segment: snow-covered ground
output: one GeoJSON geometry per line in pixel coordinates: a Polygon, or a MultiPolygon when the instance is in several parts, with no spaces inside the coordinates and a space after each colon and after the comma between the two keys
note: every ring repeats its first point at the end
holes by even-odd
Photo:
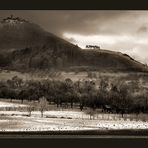
{"type": "Polygon", "coordinates": [[[0,114],[4,116],[0,116],[0,131],[49,131],[70,130],[87,130],[98,129],[102,130],[111,129],[148,129],[148,122],[138,121],[134,121],[119,119],[114,120],[114,118],[97,118],[93,120],[89,120],[89,115],[84,114],[86,113],[75,111],[70,111],[70,113],[67,111],[51,111],[45,112],[44,116],[42,119],[40,112],[33,112],[31,116],[32,117],[27,117],[28,113],[27,112],[9,111],[1,111],[0,114]]]}
{"type": "Polygon", "coordinates": [[[0,101],[0,108],[7,107],[15,108],[22,107],[26,107],[28,105],[14,103],[8,102],[0,101]]]}
{"type": "MultiPolygon", "coordinates": [[[[90,120],[90,115],[80,111],[71,110],[62,110],[56,111],[50,110],[52,111],[48,111],[44,112],[44,116],[42,119],[41,114],[39,111],[33,111],[30,117],[27,115],[30,113],[23,111],[0,111],[0,131],[54,131],[75,130],[95,130],[101,129],[99,130],[104,130],[115,129],[113,130],[120,129],[148,129],[148,122],[146,122],[134,119],[130,120],[129,115],[126,115],[127,118],[121,118],[121,115],[109,114],[104,114],[100,113],[95,115],[94,119],[90,120]]],[[[19,106],[23,106],[24,108],[24,105],[14,103],[10,103],[0,102],[0,107],[9,106],[19,106]]]]}

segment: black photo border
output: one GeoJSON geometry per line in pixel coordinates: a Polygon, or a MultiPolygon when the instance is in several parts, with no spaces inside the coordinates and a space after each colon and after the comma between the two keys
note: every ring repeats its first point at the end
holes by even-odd
{"type": "Polygon", "coordinates": [[[0,0],[0,10],[147,10],[148,8],[148,4],[147,0],[0,0]]]}
{"type": "MultiPolygon", "coordinates": [[[[0,10],[148,10],[148,4],[147,0],[0,0],[0,10]]],[[[6,138],[1,137],[0,140],[0,146],[1,148],[10,147],[15,147],[13,148],[20,147],[18,148],[23,147],[27,148],[29,147],[33,148],[40,147],[51,147],[49,148],[61,147],[65,148],[65,147],[69,148],[74,147],[74,148],[81,147],[81,148],[92,147],[98,148],[98,147],[102,148],[106,147],[110,148],[111,147],[125,147],[123,148],[130,147],[139,147],[143,148],[143,147],[148,145],[148,139],[143,137],[144,138],[119,138],[121,137],[115,138],[63,138],[43,138],[39,139],[35,138],[13,138],[15,139],[9,138],[10,137],[6,138]]]]}

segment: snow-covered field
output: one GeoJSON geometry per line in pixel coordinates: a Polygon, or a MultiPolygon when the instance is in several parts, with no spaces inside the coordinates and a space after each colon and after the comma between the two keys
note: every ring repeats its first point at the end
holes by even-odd
{"type": "Polygon", "coordinates": [[[9,102],[6,102],[0,101],[0,108],[7,107],[13,107],[11,108],[15,107],[14,108],[22,107],[26,107],[26,105],[22,104],[13,103],[9,102]]]}
{"type": "MultiPolygon", "coordinates": [[[[148,122],[146,122],[138,120],[130,120],[126,114],[126,118],[121,118],[121,115],[109,114],[97,114],[94,119],[90,120],[90,115],[89,115],[84,112],[72,110],[71,111],[67,110],[60,110],[58,111],[48,111],[44,112],[44,116],[45,117],[41,118],[41,113],[38,111],[33,111],[30,117],[27,115],[30,113],[23,111],[0,111],[0,131],[55,131],[76,130],[102,130],[106,130],[115,129],[113,130],[120,129],[148,129],[148,122]]],[[[0,107],[17,105],[21,105],[22,104],[0,102],[0,107]]]]}
{"type": "Polygon", "coordinates": [[[103,130],[110,129],[148,129],[148,122],[138,121],[134,121],[119,119],[119,118],[115,120],[114,118],[101,118],[101,116],[93,120],[89,120],[89,115],[84,114],[86,113],[75,111],[69,111],[71,112],[65,111],[48,111],[44,113],[44,117],[42,119],[40,113],[41,112],[33,112],[31,116],[32,117],[27,117],[28,113],[27,112],[9,111],[1,111],[0,114],[0,131],[49,131],[70,130],[80,130],[99,129],[103,130]]]}

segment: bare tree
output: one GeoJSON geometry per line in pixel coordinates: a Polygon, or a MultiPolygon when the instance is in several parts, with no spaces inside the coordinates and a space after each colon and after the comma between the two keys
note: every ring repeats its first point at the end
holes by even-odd
{"type": "Polygon", "coordinates": [[[30,102],[27,108],[27,110],[29,114],[28,116],[30,117],[32,112],[35,108],[35,104],[33,100],[32,102],[30,102]]]}
{"type": "Polygon", "coordinates": [[[88,114],[90,118],[90,120],[93,119],[95,119],[95,116],[96,112],[92,109],[88,109],[86,112],[86,114],[88,114]]]}
{"type": "Polygon", "coordinates": [[[46,98],[44,96],[40,98],[39,101],[39,109],[41,113],[41,117],[43,117],[43,114],[46,109],[47,111],[48,106],[48,102],[46,98]]]}

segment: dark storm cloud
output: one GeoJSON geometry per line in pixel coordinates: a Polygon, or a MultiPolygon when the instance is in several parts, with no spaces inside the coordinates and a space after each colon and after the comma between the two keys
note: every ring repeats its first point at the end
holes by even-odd
{"type": "Polygon", "coordinates": [[[115,21],[126,13],[128,12],[120,11],[118,13],[115,11],[0,11],[0,18],[2,18],[10,15],[11,14],[15,15],[16,16],[22,17],[30,21],[38,24],[46,30],[48,31],[56,34],[62,36],[63,32],[70,32],[88,35],[93,34],[103,33],[106,34],[112,34],[116,33],[116,31],[112,29],[109,29],[102,24],[108,23],[106,24],[113,22],[111,21],[115,21]]]}

